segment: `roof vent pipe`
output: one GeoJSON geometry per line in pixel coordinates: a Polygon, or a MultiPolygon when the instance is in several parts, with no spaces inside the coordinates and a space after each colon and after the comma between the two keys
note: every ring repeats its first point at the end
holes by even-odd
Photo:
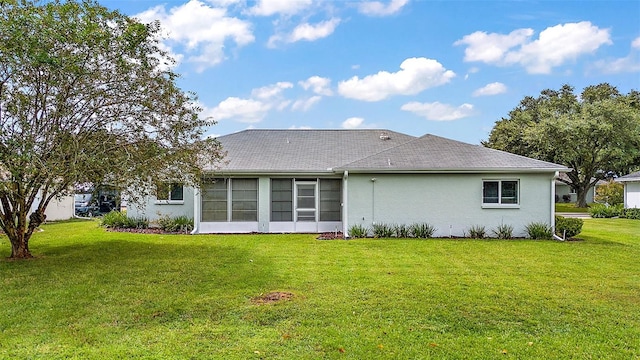
{"type": "Polygon", "coordinates": [[[386,132],[385,134],[384,132],[380,134],[379,138],[382,140],[389,140],[390,138],[390,137],[386,132]]]}

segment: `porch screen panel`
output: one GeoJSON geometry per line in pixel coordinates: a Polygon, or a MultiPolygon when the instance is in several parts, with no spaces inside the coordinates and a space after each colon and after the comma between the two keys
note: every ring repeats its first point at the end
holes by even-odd
{"type": "Polygon", "coordinates": [[[320,221],[341,221],[341,179],[320,179],[319,200],[320,221]]]}
{"type": "Polygon", "coordinates": [[[202,212],[201,217],[201,221],[206,222],[218,222],[227,221],[227,179],[216,179],[208,180],[202,185],[201,202],[202,212]]]}
{"type": "Polygon", "coordinates": [[[257,210],[258,188],[258,183],[257,179],[231,179],[231,194],[232,204],[231,221],[257,221],[257,210]]]}
{"type": "Polygon", "coordinates": [[[271,179],[271,216],[270,220],[276,222],[293,221],[293,179],[271,179]]]}
{"type": "Polygon", "coordinates": [[[316,184],[297,183],[297,200],[296,198],[297,206],[297,221],[310,222],[316,221],[316,198],[315,194],[316,184]]]}

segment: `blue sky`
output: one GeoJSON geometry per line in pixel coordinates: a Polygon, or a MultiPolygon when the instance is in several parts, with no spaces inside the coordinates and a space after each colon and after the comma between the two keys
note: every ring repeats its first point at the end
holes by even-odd
{"type": "Polygon", "coordinates": [[[264,0],[119,1],[111,0],[100,3],[146,22],[160,20],[167,40],[162,44],[178,60],[175,71],[181,74],[178,85],[197,94],[205,116],[213,116],[218,123],[206,131],[208,135],[223,135],[249,128],[276,129],[304,128],[323,129],[360,128],[383,128],[418,136],[428,133],[475,144],[487,138],[495,121],[505,116],[526,96],[537,96],[544,88],[558,89],[564,84],[573,85],[579,93],[585,86],[608,82],[624,93],[640,88],[640,1],[468,1],[382,0],[378,1],[264,0]]]}

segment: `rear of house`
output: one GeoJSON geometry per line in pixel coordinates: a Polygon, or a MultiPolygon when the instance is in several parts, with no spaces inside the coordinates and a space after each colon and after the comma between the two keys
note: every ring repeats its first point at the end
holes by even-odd
{"type": "MultiPolygon", "coordinates": [[[[200,189],[183,189],[181,199],[150,199],[144,214],[152,219],[159,215],[186,215],[195,217],[195,233],[303,232],[308,233],[340,231],[346,233],[354,224],[370,228],[374,223],[397,224],[429,223],[437,228],[435,236],[463,236],[470,226],[481,225],[490,230],[502,224],[514,226],[514,236],[523,236],[527,223],[540,222],[554,225],[554,179],[558,171],[566,171],[566,167],[430,135],[416,137],[386,130],[246,130],[218,138],[227,154],[226,162],[219,168],[212,168],[200,189]]],[[[137,215],[135,207],[131,215],[137,215]]]]}

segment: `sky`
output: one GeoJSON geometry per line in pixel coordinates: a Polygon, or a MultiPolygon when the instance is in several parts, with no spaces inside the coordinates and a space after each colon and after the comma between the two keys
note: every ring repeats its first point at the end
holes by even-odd
{"type": "Polygon", "coordinates": [[[431,134],[474,144],[486,140],[495,122],[504,117],[526,96],[538,96],[544,89],[560,89],[565,83],[573,86],[577,95],[587,86],[607,82],[623,93],[640,89],[640,1],[552,1],[548,0],[528,1],[334,0],[135,0],[131,1],[101,0],[100,4],[145,22],[160,20],[164,37],[162,45],[176,60],[174,71],[180,74],[178,84],[183,90],[195,92],[205,117],[213,117],[218,123],[205,131],[207,136],[220,136],[247,129],[338,129],[381,128],[417,136],[431,134]]]}

